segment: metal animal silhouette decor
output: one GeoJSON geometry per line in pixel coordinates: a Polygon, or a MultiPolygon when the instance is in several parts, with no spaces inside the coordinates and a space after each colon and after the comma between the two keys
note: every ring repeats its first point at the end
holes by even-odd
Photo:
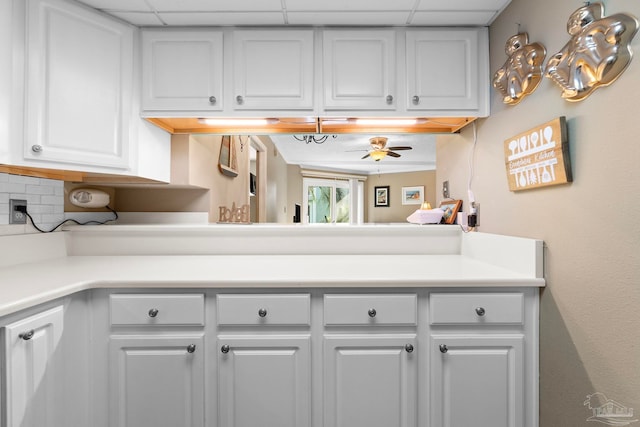
{"type": "Polygon", "coordinates": [[[586,98],[596,89],[602,86],[606,86],[614,82],[628,66],[632,58],[630,43],[638,29],[638,21],[631,15],[620,13],[605,17],[602,3],[592,3],[578,9],[571,15],[567,23],[567,30],[571,37],[570,41],[557,53],[551,56],[547,63],[545,76],[555,82],[562,90],[562,97],[570,101],[579,101],[586,98]]]}
{"type": "Polygon", "coordinates": [[[494,74],[492,83],[494,88],[498,90],[503,97],[503,103],[511,105],[517,104],[526,96],[532,93],[537,87],[541,81],[544,69],[543,64],[546,53],[544,46],[538,43],[533,43],[529,44],[527,33],[520,33],[509,38],[505,45],[505,52],[509,57],[502,67],[494,74]]]}

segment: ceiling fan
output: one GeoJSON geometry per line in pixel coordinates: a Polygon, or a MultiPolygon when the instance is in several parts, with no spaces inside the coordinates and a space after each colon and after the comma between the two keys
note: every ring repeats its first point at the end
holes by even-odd
{"type": "Polygon", "coordinates": [[[386,145],[388,138],[384,137],[374,137],[370,139],[371,150],[364,156],[361,158],[364,159],[371,157],[375,161],[379,161],[388,155],[397,158],[402,156],[394,151],[409,150],[413,148],[409,146],[404,146],[386,147],[386,145]]]}

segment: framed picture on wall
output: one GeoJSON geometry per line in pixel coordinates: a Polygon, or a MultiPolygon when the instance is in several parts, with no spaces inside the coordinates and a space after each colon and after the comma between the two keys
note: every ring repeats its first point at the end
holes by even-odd
{"type": "Polygon", "coordinates": [[[389,186],[375,186],[374,189],[374,207],[390,207],[389,194],[389,186]]]}
{"type": "Polygon", "coordinates": [[[424,202],[424,186],[415,186],[413,187],[402,187],[402,205],[413,205],[415,204],[420,205],[424,202]]]}
{"type": "Polygon", "coordinates": [[[442,221],[447,224],[454,224],[457,218],[457,213],[461,210],[462,200],[446,200],[442,201],[439,207],[445,212],[443,216],[442,221]]]}

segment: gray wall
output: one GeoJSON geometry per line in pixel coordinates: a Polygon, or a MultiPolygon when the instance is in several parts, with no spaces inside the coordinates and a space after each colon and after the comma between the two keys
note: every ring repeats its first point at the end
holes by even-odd
{"type": "MultiPolygon", "coordinates": [[[[586,426],[591,412],[583,403],[588,394],[599,392],[626,406],[640,411],[640,222],[634,217],[640,210],[640,132],[638,106],[640,93],[640,35],[631,44],[637,56],[626,71],[612,86],[598,89],[583,102],[571,103],[562,99],[560,90],[548,78],[543,80],[536,92],[514,107],[503,105],[497,93],[493,91],[491,117],[477,121],[478,136],[472,189],[481,205],[480,231],[544,239],[547,287],[542,293],[540,319],[541,351],[540,410],[542,427],[586,426]],[[502,142],[506,139],[559,116],[567,117],[574,182],[566,185],[514,193],[508,190],[502,142]]],[[[569,15],[584,4],[580,2],[515,0],[491,27],[491,74],[505,62],[504,43],[518,28],[529,33],[530,41],[542,43],[547,49],[547,57],[561,49],[568,40],[566,25],[569,15]]],[[[466,194],[468,175],[467,161],[472,145],[472,130],[470,126],[460,135],[438,137],[437,149],[437,189],[445,179],[450,180],[453,194],[466,194]]],[[[626,12],[640,17],[640,1],[611,0],[606,2],[605,14],[626,12]]]]}

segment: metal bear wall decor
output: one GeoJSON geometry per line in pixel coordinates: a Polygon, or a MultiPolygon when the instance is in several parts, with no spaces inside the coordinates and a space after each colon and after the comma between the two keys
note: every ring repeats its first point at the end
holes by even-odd
{"type": "Polygon", "coordinates": [[[518,103],[526,96],[532,93],[537,87],[542,79],[543,71],[543,64],[546,53],[544,46],[538,43],[533,43],[529,44],[527,33],[519,33],[509,38],[506,43],[505,47],[505,51],[509,58],[501,68],[496,71],[493,78],[492,85],[502,94],[504,104],[514,105],[518,103]]]}
{"type": "Polygon", "coordinates": [[[632,58],[630,43],[638,29],[638,22],[635,17],[621,12],[604,18],[604,6],[600,3],[592,3],[578,9],[571,15],[567,23],[567,30],[571,37],[570,41],[557,53],[551,56],[547,64],[545,75],[558,85],[562,90],[562,97],[569,101],[579,101],[586,98],[596,89],[602,86],[606,86],[614,82],[628,66],[632,58]]]}

